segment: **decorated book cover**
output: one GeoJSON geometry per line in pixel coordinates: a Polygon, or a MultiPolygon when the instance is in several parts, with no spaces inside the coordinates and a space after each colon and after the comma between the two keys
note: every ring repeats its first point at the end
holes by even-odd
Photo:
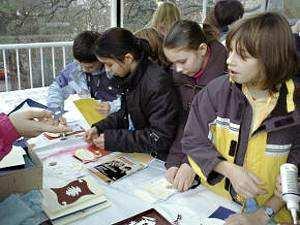
{"type": "Polygon", "coordinates": [[[133,216],[122,221],[116,223],[111,225],[172,225],[172,223],[171,223],[157,211],[153,208],[133,216]]]}
{"type": "Polygon", "coordinates": [[[61,186],[45,189],[41,191],[44,197],[42,203],[43,208],[46,213],[51,220],[54,220],[94,206],[98,207],[102,204],[104,208],[108,206],[107,202],[108,202],[101,187],[91,175],[74,180],[61,186]]]}

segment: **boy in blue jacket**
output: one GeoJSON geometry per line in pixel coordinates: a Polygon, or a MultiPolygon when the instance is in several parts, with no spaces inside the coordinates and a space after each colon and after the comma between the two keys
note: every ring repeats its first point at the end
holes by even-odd
{"type": "Polygon", "coordinates": [[[103,64],[99,62],[94,54],[94,43],[101,35],[100,33],[92,31],[84,31],[75,38],[73,45],[73,55],[75,60],[67,65],[59,74],[55,79],[53,83],[49,86],[47,102],[47,106],[52,109],[58,108],[59,109],[63,109],[64,105],[64,100],[68,98],[72,94],[78,94],[82,96],[89,96],[106,103],[100,104],[99,108],[110,113],[118,110],[120,106],[120,101],[118,97],[118,91],[115,79],[112,75],[107,73],[103,64]]]}

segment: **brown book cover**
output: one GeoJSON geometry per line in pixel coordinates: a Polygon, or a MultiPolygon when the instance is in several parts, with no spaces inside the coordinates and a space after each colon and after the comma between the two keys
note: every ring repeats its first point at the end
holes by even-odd
{"type": "Polygon", "coordinates": [[[60,186],[41,190],[43,197],[42,205],[44,210],[50,219],[53,220],[72,214],[91,207],[96,206],[102,205],[106,207],[107,200],[102,189],[100,185],[99,186],[91,175],[75,180],[60,186]]]}
{"type": "Polygon", "coordinates": [[[171,223],[157,211],[153,208],[150,209],[135,215],[131,217],[116,223],[112,224],[113,225],[146,225],[144,224],[151,225],[172,225],[172,223],[171,223]]]}

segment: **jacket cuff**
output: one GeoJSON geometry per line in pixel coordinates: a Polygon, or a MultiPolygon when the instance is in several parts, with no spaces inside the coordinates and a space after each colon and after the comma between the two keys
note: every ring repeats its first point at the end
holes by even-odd
{"type": "Polygon", "coordinates": [[[180,161],[174,162],[176,161],[166,161],[165,164],[166,169],[168,169],[172,167],[178,167],[179,168],[181,164],[180,165],[180,161]]]}
{"type": "Polygon", "coordinates": [[[100,135],[102,132],[103,134],[103,132],[98,123],[94,123],[94,125],[93,123],[91,127],[93,128],[94,126],[97,130],[98,135],[100,135]]]}
{"type": "Polygon", "coordinates": [[[165,167],[168,169],[172,167],[178,167],[178,168],[180,167],[183,156],[183,154],[181,153],[174,153],[170,152],[167,157],[165,164],[165,167]]]}
{"type": "Polygon", "coordinates": [[[184,155],[184,156],[181,161],[181,164],[185,164],[183,163],[189,164],[189,162],[187,156],[188,155],[184,155]]]}
{"type": "Polygon", "coordinates": [[[1,135],[6,141],[8,143],[12,143],[19,138],[20,138],[20,135],[16,129],[11,122],[8,116],[3,113],[0,114],[1,120],[0,120],[1,125],[0,129],[1,135]]]}
{"type": "Polygon", "coordinates": [[[113,102],[108,102],[110,106],[110,112],[108,113],[112,113],[118,111],[121,107],[121,102],[120,98],[116,98],[118,99],[111,101],[113,102]]]}
{"type": "Polygon", "coordinates": [[[208,167],[206,168],[204,172],[205,172],[205,177],[206,175],[208,184],[213,185],[214,185],[220,182],[224,177],[223,175],[213,170],[219,163],[225,160],[224,158],[220,158],[218,157],[210,163],[208,167]]]}
{"type": "Polygon", "coordinates": [[[102,132],[104,135],[104,146],[105,150],[110,151],[119,151],[116,148],[116,146],[113,146],[114,141],[109,140],[111,139],[110,131],[109,130],[105,130],[102,132]]]}
{"type": "MultiPolygon", "coordinates": [[[[3,113],[0,113],[0,125],[1,123],[0,130],[0,136],[2,140],[4,146],[11,146],[15,140],[16,141],[20,136],[20,135],[16,129],[11,122],[8,116],[3,113]]],[[[10,148],[4,148],[4,152],[2,153],[1,154],[3,158],[10,150],[10,148]]]]}

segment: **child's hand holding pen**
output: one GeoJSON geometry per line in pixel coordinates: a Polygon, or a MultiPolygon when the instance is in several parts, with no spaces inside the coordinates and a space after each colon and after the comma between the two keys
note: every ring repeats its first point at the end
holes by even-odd
{"type": "MultiPolygon", "coordinates": [[[[65,126],[67,125],[66,119],[63,116],[64,109],[61,107],[57,107],[59,108],[52,109],[54,121],[55,121],[56,125],[60,125],[65,126]]],[[[65,139],[65,132],[62,132],[61,134],[61,138],[64,139],[65,139]]]]}

